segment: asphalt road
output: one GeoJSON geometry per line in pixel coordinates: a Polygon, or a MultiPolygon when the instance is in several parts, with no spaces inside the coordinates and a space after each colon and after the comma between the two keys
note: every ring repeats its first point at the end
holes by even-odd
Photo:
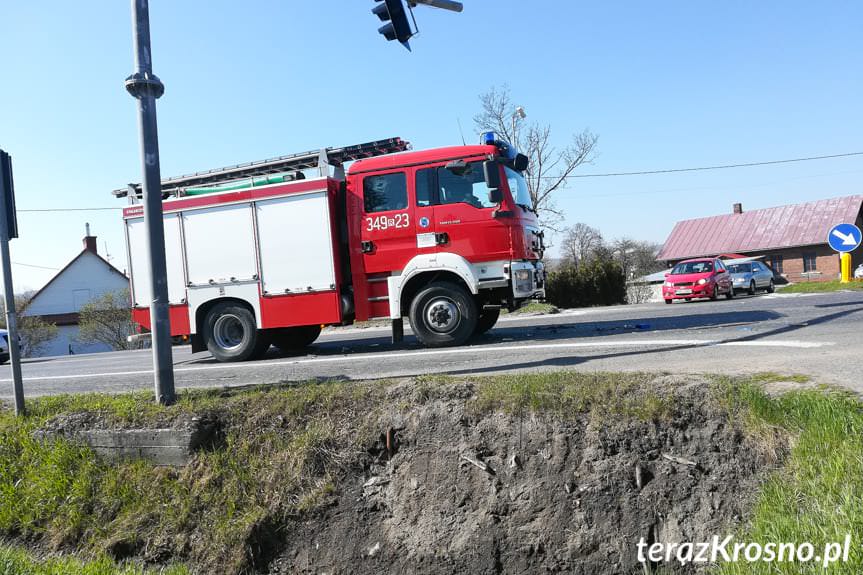
{"type": "MultiPolygon", "coordinates": [[[[493,330],[467,347],[439,349],[422,349],[408,330],[403,344],[391,346],[388,328],[326,330],[306,354],[285,356],[272,347],[267,359],[237,364],[218,364],[205,352],[192,355],[189,346],[173,348],[177,388],[232,386],[332,378],[355,380],[437,373],[458,375],[572,369],[583,371],[634,371],[743,374],[768,371],[812,376],[815,381],[844,386],[863,393],[863,291],[822,294],[779,294],[667,305],[662,303],[568,311],[560,314],[528,317],[504,317],[493,330]]],[[[153,388],[151,350],[133,351],[25,360],[22,366],[26,396],[97,391],[116,392],[153,388]]],[[[11,372],[7,364],[0,372],[0,399],[12,399],[11,372]]]]}

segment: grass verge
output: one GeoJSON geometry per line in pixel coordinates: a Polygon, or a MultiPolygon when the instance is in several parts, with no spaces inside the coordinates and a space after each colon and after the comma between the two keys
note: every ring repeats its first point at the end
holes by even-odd
{"type": "Polygon", "coordinates": [[[777,290],[781,294],[794,293],[812,293],[831,292],[849,290],[863,290],[863,281],[859,280],[854,280],[848,283],[842,283],[838,280],[819,282],[803,282],[788,285],[777,290]]]}
{"type": "MultiPolygon", "coordinates": [[[[828,543],[842,543],[850,533],[853,541],[847,562],[832,565],[836,573],[863,573],[863,550],[860,545],[863,534],[863,408],[858,398],[848,393],[831,390],[804,390],[787,393],[775,398],[768,397],[757,384],[749,380],[741,383],[726,379],[721,381],[724,396],[722,402],[736,420],[741,421],[750,433],[766,438],[772,437],[778,429],[793,436],[791,453],[784,467],[770,477],[764,485],[747,524],[734,539],[740,542],[812,544],[818,556],[828,543]]],[[[817,562],[741,562],[721,564],[717,570],[723,574],[781,574],[824,573],[824,565],[817,562]]]]}
{"type": "MultiPolygon", "coordinates": [[[[176,406],[163,407],[153,404],[151,394],[62,396],[28,400],[29,416],[17,419],[7,410],[0,412],[0,534],[42,549],[71,550],[96,559],[84,564],[71,559],[35,561],[16,549],[0,547],[0,573],[66,573],[138,575],[140,568],[111,562],[129,557],[160,564],[183,561],[206,572],[234,573],[251,567],[261,535],[284,520],[323,506],[338,489],[338,480],[380,440],[381,410],[388,407],[407,412],[436,399],[463,401],[477,418],[493,413],[541,412],[564,418],[588,413],[600,423],[613,416],[653,422],[685,416],[687,407],[676,399],[672,382],[661,390],[652,385],[656,376],[641,374],[592,374],[560,372],[467,378],[432,376],[418,378],[397,396],[391,382],[332,382],[232,391],[183,391],[176,406]],[[75,421],[75,417],[113,427],[171,426],[194,415],[216,419],[223,425],[224,445],[198,454],[184,469],[157,468],[138,460],[112,465],[99,460],[90,450],[61,440],[39,441],[32,433],[52,422],[75,421]]],[[[737,541],[838,543],[850,532],[856,541],[842,572],[863,572],[863,558],[859,538],[863,533],[863,409],[856,397],[835,391],[806,389],[770,398],[761,387],[775,381],[807,382],[802,379],[769,373],[743,379],[716,378],[711,398],[746,435],[779,450],[790,436],[793,444],[785,466],[766,481],[750,518],[737,537],[737,541]]],[[[741,563],[718,566],[721,574],[821,572],[820,564],[741,563]]],[[[165,573],[180,575],[185,567],[178,565],[165,573]]]]}
{"type": "Polygon", "coordinates": [[[34,558],[26,551],[12,547],[7,547],[0,545],[0,573],[12,575],[142,575],[188,575],[189,571],[184,566],[177,566],[154,570],[147,570],[139,566],[130,564],[118,564],[104,555],[86,562],[73,557],[59,557],[40,559],[34,558]]]}

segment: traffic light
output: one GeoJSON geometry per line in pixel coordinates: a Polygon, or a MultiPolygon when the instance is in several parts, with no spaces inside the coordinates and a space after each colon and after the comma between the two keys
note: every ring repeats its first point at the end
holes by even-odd
{"type": "Polygon", "coordinates": [[[388,41],[397,40],[410,50],[408,41],[414,34],[409,22],[406,8],[403,0],[374,0],[381,3],[371,10],[373,13],[378,16],[380,21],[388,22],[378,29],[379,33],[385,36],[388,41]]]}
{"type": "Polygon", "coordinates": [[[2,150],[0,150],[0,197],[0,201],[5,202],[7,238],[18,238],[17,215],[15,203],[14,184],[12,168],[11,156],[2,150]]]}

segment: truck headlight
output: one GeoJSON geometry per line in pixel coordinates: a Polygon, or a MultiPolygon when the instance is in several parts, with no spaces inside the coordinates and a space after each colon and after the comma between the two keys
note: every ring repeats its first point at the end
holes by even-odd
{"type": "Polygon", "coordinates": [[[532,271],[527,269],[520,269],[514,271],[515,287],[517,292],[529,292],[533,290],[533,284],[532,271]]]}

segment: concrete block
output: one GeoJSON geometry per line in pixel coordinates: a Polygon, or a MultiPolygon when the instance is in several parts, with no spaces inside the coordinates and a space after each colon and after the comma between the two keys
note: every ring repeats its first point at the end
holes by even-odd
{"type": "Polygon", "coordinates": [[[161,466],[183,466],[188,464],[195,450],[212,443],[214,435],[214,426],[197,424],[187,429],[136,429],[114,430],[76,430],[68,433],[60,432],[36,432],[37,438],[48,439],[60,437],[89,446],[100,456],[110,461],[117,461],[125,459],[144,459],[161,466]]]}

